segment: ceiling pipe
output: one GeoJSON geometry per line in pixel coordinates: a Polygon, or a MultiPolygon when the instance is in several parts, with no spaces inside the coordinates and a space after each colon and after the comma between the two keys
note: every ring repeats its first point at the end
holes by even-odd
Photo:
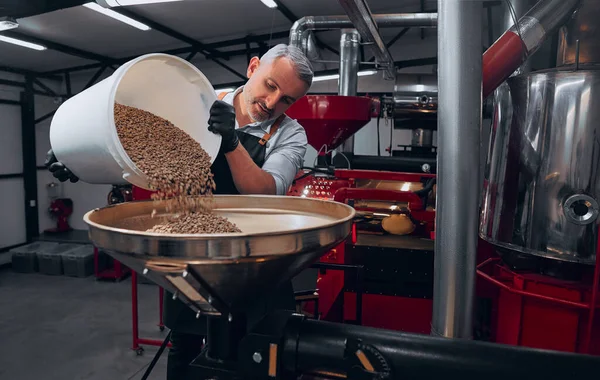
{"type": "Polygon", "coordinates": [[[394,61],[379,31],[378,27],[368,6],[365,0],[338,0],[359,33],[363,42],[370,45],[376,58],[377,65],[384,68],[384,78],[388,80],[394,80],[396,72],[394,65],[394,61]]]}
{"type": "MultiPolygon", "coordinates": [[[[522,17],[532,8],[533,4],[532,0],[508,0],[504,7],[503,20],[503,30],[510,30],[515,24],[515,17],[517,21],[522,17]],[[511,11],[511,9],[508,5],[509,2],[515,15],[511,11]]],[[[530,60],[526,60],[511,76],[522,74],[531,71],[531,64],[530,60]]]]}
{"type": "MultiPolygon", "coordinates": [[[[344,96],[357,96],[358,80],[359,56],[360,48],[360,35],[356,29],[343,29],[340,41],[340,59],[338,87],[338,94],[344,96]]],[[[342,152],[354,153],[354,134],[342,143],[342,145],[335,150],[342,152]]]]}
{"type": "Polygon", "coordinates": [[[548,37],[552,35],[568,20],[580,3],[580,0],[540,0],[532,9],[519,19],[519,28],[515,24],[501,36],[483,55],[483,98],[487,97],[528,59],[543,43],[548,37]]]}
{"type": "MultiPolygon", "coordinates": [[[[289,40],[289,44],[300,48],[309,58],[317,56],[315,44],[310,40],[312,38],[312,31],[319,30],[334,30],[354,28],[354,25],[348,16],[342,15],[336,15],[332,16],[307,16],[300,19],[295,22],[290,30],[289,40]]],[[[379,28],[406,27],[437,27],[437,13],[400,13],[398,14],[387,14],[373,15],[373,19],[379,28]]]]}

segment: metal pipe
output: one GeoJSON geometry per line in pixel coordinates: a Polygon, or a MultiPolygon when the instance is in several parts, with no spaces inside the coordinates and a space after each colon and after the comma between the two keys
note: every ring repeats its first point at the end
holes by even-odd
{"type": "Polygon", "coordinates": [[[340,66],[339,70],[340,74],[338,84],[338,91],[339,95],[348,96],[356,96],[357,92],[358,76],[358,63],[360,44],[360,36],[357,30],[353,29],[344,29],[342,33],[340,41],[340,66]]]}
{"type": "MultiPolygon", "coordinates": [[[[310,45],[309,41],[313,30],[334,30],[338,29],[355,28],[347,15],[335,15],[333,16],[307,16],[300,19],[295,22],[290,30],[289,44],[300,48],[309,58],[316,54],[310,45]]],[[[385,14],[373,15],[374,20],[379,28],[402,27],[436,27],[437,23],[437,13],[399,13],[397,14],[385,14]]]]}
{"type": "MultiPolygon", "coordinates": [[[[353,29],[343,29],[340,41],[340,59],[338,89],[339,95],[346,96],[357,96],[358,75],[360,44],[360,36],[357,30],[353,29]]],[[[354,136],[351,136],[345,140],[341,146],[335,150],[339,152],[354,152],[354,136]]]]}
{"type": "MultiPolygon", "coordinates": [[[[514,10],[514,16],[506,2],[505,5],[505,9],[503,23],[503,30],[510,30],[515,24],[515,18],[518,20],[524,16],[532,7],[532,0],[508,0],[508,3],[512,6],[512,10],[514,10]]],[[[511,75],[517,75],[525,73],[531,71],[531,62],[527,60],[511,75]]]]}
{"type": "Polygon", "coordinates": [[[368,5],[365,0],[339,0],[341,5],[360,34],[362,41],[367,44],[371,45],[374,54],[378,65],[384,68],[384,78],[388,80],[395,79],[396,71],[394,61],[380,33],[377,25],[370,10],[368,5]]]}
{"type": "Polygon", "coordinates": [[[567,21],[579,4],[581,0],[540,0],[532,9],[519,19],[519,28],[515,24],[501,36],[483,55],[483,94],[484,98],[488,96],[540,47],[545,40],[567,21]]]}
{"type": "Polygon", "coordinates": [[[482,1],[438,0],[439,27],[438,36],[438,89],[439,93],[438,118],[438,164],[436,211],[436,227],[433,307],[432,334],[447,337],[472,338],[472,318],[476,263],[478,215],[478,204],[480,185],[479,177],[481,106],[482,54],[482,1]]]}

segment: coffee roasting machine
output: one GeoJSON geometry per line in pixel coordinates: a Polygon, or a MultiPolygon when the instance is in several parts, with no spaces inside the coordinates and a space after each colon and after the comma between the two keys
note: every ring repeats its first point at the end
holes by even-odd
{"type": "Polygon", "coordinates": [[[289,39],[312,56],[312,30],[341,28],[339,96],[309,95],[297,102],[287,113],[305,126],[310,144],[321,153],[318,166],[301,171],[287,197],[216,197],[225,209],[276,210],[293,215],[311,215],[300,228],[228,238],[224,236],[171,237],[149,236],[144,231],[149,202],[128,202],[87,213],[91,241],[126,265],[176,295],[196,311],[210,316],[206,350],[190,364],[200,379],[290,379],[305,375],[321,378],[377,379],[425,379],[443,376],[472,376],[558,379],[593,374],[600,364],[600,344],[600,316],[596,313],[600,272],[597,174],[598,158],[594,103],[600,83],[597,74],[599,36],[593,17],[600,16],[600,6],[593,0],[539,0],[481,56],[483,1],[438,0],[438,13],[373,15],[364,0],[339,0],[349,16],[303,18],[294,25],[289,39]],[[312,312],[326,321],[281,311],[267,316],[247,332],[243,304],[252,296],[266,296],[270,287],[293,276],[320,258],[319,309],[312,312]],[[376,30],[391,26],[438,27],[438,81],[425,76],[412,83],[396,75],[390,55],[376,30]],[[412,146],[391,148],[391,157],[363,158],[352,154],[353,134],[383,112],[395,114],[395,125],[413,131],[412,146]],[[356,95],[357,49],[361,42],[372,47],[387,78],[397,80],[393,103],[356,95]],[[495,103],[489,151],[484,181],[478,180],[482,100],[493,94],[495,103]],[[524,61],[555,33],[559,33],[557,68],[528,73],[524,61]],[[472,340],[474,321],[488,323],[490,343],[472,340]],[[388,316],[381,318],[367,309],[377,309],[388,316]],[[433,131],[437,132],[438,149],[433,146],[433,131]],[[328,220],[309,226],[311,220],[328,220]]]}

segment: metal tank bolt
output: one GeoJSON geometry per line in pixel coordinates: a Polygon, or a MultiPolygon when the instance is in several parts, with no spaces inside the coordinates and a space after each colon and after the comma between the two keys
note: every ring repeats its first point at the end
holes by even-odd
{"type": "Polygon", "coordinates": [[[254,362],[257,363],[261,363],[262,361],[262,356],[259,352],[255,352],[252,357],[254,362]]]}

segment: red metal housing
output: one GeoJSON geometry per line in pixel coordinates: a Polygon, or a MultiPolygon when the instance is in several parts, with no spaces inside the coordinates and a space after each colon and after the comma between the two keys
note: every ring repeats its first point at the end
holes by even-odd
{"type": "Polygon", "coordinates": [[[309,144],[319,151],[324,145],[329,150],[334,149],[359,130],[378,114],[379,104],[377,100],[368,97],[325,95],[306,95],[295,102],[286,112],[289,117],[298,121],[305,129],[309,144]]]}

